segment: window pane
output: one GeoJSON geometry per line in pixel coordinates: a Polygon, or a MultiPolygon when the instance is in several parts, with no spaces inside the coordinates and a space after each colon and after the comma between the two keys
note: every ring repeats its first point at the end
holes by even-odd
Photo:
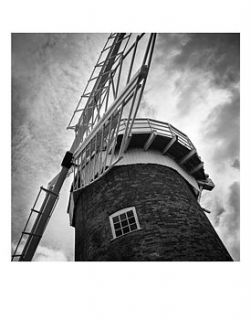
{"type": "Polygon", "coordinates": [[[136,213],[134,210],[130,209],[122,209],[121,211],[114,214],[115,216],[110,220],[111,222],[111,226],[113,231],[114,237],[119,237],[126,234],[131,232],[132,231],[139,229],[139,228],[136,221],[136,213]]]}
{"type": "Polygon", "coordinates": [[[127,216],[129,217],[133,217],[134,215],[132,210],[131,210],[127,212],[127,216]]]}
{"type": "Polygon", "coordinates": [[[130,232],[129,227],[125,227],[124,229],[123,227],[123,232],[124,234],[129,232],[129,230],[130,232]]]}
{"type": "Polygon", "coordinates": [[[133,225],[130,225],[131,230],[136,230],[137,229],[137,225],[135,224],[131,224],[133,225]]]}
{"type": "Polygon", "coordinates": [[[115,223],[120,221],[119,220],[118,216],[117,216],[113,218],[113,222],[115,223]]]}
{"type": "Polygon", "coordinates": [[[120,223],[115,223],[114,226],[115,229],[120,229],[121,228],[120,223]]]}
{"type": "Polygon", "coordinates": [[[127,220],[125,220],[121,222],[122,226],[123,227],[128,226],[128,224],[127,220]]]}
{"type": "Polygon", "coordinates": [[[115,233],[117,237],[122,235],[122,231],[120,230],[116,230],[115,233]]]}
{"type": "Polygon", "coordinates": [[[126,214],[124,213],[120,215],[120,219],[121,221],[126,219],[126,214]]]}
{"type": "Polygon", "coordinates": [[[136,223],[135,219],[136,218],[132,217],[130,218],[129,219],[129,223],[131,224],[136,223]]]}

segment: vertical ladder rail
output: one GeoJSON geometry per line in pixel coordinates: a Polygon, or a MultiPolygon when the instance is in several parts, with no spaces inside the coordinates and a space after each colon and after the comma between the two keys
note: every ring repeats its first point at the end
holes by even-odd
{"type": "MultiPolygon", "coordinates": [[[[113,161],[114,151],[114,144],[119,131],[120,121],[115,122],[115,127],[111,128],[113,120],[117,118],[114,116],[118,113],[120,120],[125,105],[132,99],[132,103],[126,125],[126,134],[122,146],[126,145],[127,140],[129,135],[140,104],[151,61],[156,34],[151,34],[141,67],[131,80],[130,78],[138,42],[143,35],[137,38],[133,45],[125,53],[125,48],[120,52],[120,48],[122,41],[127,40],[125,47],[127,46],[130,36],[123,33],[118,33],[110,36],[110,39],[114,39],[112,45],[105,48],[108,52],[105,60],[97,64],[94,69],[101,68],[98,77],[93,77],[94,71],[91,76],[91,80],[96,80],[91,92],[88,95],[84,93],[87,99],[86,105],[84,109],[79,109],[80,103],[74,113],[83,111],[76,125],[72,126],[71,120],[68,128],[75,129],[76,135],[69,152],[66,153],[62,163],[62,168],[58,175],[49,183],[48,189],[42,188],[46,193],[44,200],[39,210],[36,210],[34,204],[24,230],[17,245],[12,258],[18,257],[18,261],[31,261],[35,253],[58,199],[59,193],[72,165],[72,160],[74,155],[77,166],[74,170],[77,174],[85,168],[84,173],[84,181],[80,181],[77,189],[85,186],[99,178],[115,164],[118,160],[113,161]],[[132,60],[129,71],[126,87],[122,90],[118,97],[118,91],[123,59],[134,49],[132,60]],[[97,144],[95,144],[95,149],[93,167],[94,172],[88,172],[87,167],[91,169],[91,163],[92,153],[87,154],[88,148],[92,145],[93,139],[97,139],[98,134],[101,134],[101,142],[100,155],[95,155],[98,151],[97,144]],[[113,103],[107,105],[109,96],[110,84],[109,79],[115,80],[116,69],[119,71],[115,89],[115,95],[113,103]],[[38,213],[30,233],[26,230],[33,212],[38,213]],[[16,253],[25,235],[29,237],[26,240],[21,255],[16,253]],[[95,174],[95,169],[96,157],[98,160],[98,173],[96,178],[95,174]],[[100,108],[103,103],[106,107],[104,111],[100,116],[100,108]],[[110,130],[107,133],[107,140],[104,144],[105,132],[106,128],[110,130]],[[103,164],[103,146],[105,146],[106,155],[103,164]],[[108,166],[108,153],[111,152],[110,164],[108,166]],[[94,112],[97,112],[97,117],[94,117],[94,112]],[[103,100],[103,94],[107,96],[103,100]]],[[[40,192],[35,202],[36,203],[39,197],[40,192]]]]}
{"type": "Polygon", "coordinates": [[[27,234],[27,229],[31,220],[32,215],[35,211],[37,213],[39,212],[35,209],[39,198],[40,198],[41,193],[43,189],[44,188],[40,187],[39,193],[38,193],[33,206],[30,211],[30,213],[20,237],[18,242],[16,246],[13,254],[12,255],[12,262],[16,257],[20,257],[22,255],[17,253],[22,243],[22,240],[25,234],[27,234]]]}
{"type": "MultiPolygon", "coordinates": [[[[134,50],[132,53],[132,62],[129,67],[129,72],[126,86],[110,105],[104,116],[78,149],[74,154],[75,159],[78,159],[79,169],[74,177],[73,188],[73,192],[77,191],[83,188],[97,180],[107,172],[122,158],[129,140],[130,135],[135,118],[137,114],[142,97],[147,78],[148,73],[152,58],[153,50],[156,38],[156,34],[151,34],[148,41],[146,50],[142,60],[142,64],[139,70],[137,71],[131,79],[131,73],[137,47],[137,38],[135,43],[134,50]],[[81,162],[82,153],[86,153],[92,146],[95,141],[97,133],[101,135],[101,145],[104,145],[105,149],[103,151],[103,146],[99,151],[99,169],[91,177],[88,173],[95,163],[95,158],[89,157],[87,163],[81,162]],[[125,132],[124,132],[118,155],[115,156],[115,142],[117,139],[120,125],[120,121],[115,123],[115,127],[111,131],[113,120],[116,118],[115,115],[120,114],[120,118],[124,108],[128,103],[128,107],[129,114],[126,120],[125,132]],[[102,135],[104,128],[107,128],[107,134],[102,135]],[[82,171],[85,177],[83,180],[80,171],[82,171]],[[81,183],[76,185],[75,181],[79,181],[81,183]]],[[[121,58],[121,67],[123,60],[121,58]]],[[[120,76],[118,76],[119,81],[120,76]]]]}
{"type": "MultiPolygon", "coordinates": [[[[62,162],[62,168],[60,172],[57,176],[55,183],[49,189],[41,188],[47,193],[39,211],[34,209],[32,212],[37,211],[38,215],[30,232],[23,231],[23,232],[16,248],[12,257],[12,261],[16,256],[20,259],[17,261],[31,261],[39,244],[39,243],[48,223],[52,213],[55,207],[58,197],[60,191],[64,181],[67,176],[68,171],[72,164],[73,153],[67,152],[62,162]],[[29,235],[25,243],[21,254],[19,255],[16,254],[21,242],[22,238],[24,234],[29,235]]],[[[40,192],[35,202],[36,203],[40,194],[40,192]]],[[[26,226],[26,228],[28,224],[28,220],[26,226]]]]}

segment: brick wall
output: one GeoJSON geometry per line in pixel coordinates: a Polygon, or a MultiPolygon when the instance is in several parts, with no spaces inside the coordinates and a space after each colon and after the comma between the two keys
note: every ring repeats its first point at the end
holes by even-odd
{"type": "Polygon", "coordinates": [[[198,204],[194,195],[190,188],[183,178],[174,170],[164,166],[153,164],[137,164],[125,166],[116,166],[107,174],[99,180],[85,188],[79,196],[75,208],[75,261],[82,261],[193,261],[228,261],[232,260],[208,219],[198,204]],[[109,215],[121,209],[135,205],[141,229],[113,240],[109,220],[109,215]]]}

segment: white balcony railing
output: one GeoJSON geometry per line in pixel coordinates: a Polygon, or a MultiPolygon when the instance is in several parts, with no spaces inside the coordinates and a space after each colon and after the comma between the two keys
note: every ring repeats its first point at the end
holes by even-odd
{"type": "MultiPolygon", "coordinates": [[[[176,135],[178,139],[179,144],[180,143],[190,150],[195,148],[188,136],[170,124],[165,122],[155,120],[151,119],[138,118],[134,120],[134,122],[131,134],[142,134],[151,132],[155,131],[157,134],[168,137],[172,138],[176,135]]],[[[119,134],[123,134],[124,131],[126,126],[126,120],[122,119],[120,124],[119,133],[119,134]]]]}

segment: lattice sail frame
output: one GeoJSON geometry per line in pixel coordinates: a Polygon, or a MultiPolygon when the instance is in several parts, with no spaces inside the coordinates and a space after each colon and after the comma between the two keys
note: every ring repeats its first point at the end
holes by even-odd
{"type": "Polygon", "coordinates": [[[156,36],[155,34],[146,35],[142,34],[138,35],[134,35],[134,39],[131,44],[132,34],[111,34],[101,54],[83,93],[68,127],[76,131],[76,138],[71,150],[74,155],[74,169],[73,192],[81,189],[100,178],[118,162],[122,157],[130,137],[131,130],[140,104],[146,81],[152,57],[156,36]],[[126,121],[126,126],[120,148],[115,157],[115,148],[122,114],[126,121]],[[77,123],[73,126],[73,119],[79,109],[83,111],[77,123]],[[111,48],[102,64],[100,61],[103,52],[106,52],[107,48],[111,48]],[[88,92],[88,85],[94,78],[96,81],[91,92],[88,92]],[[135,67],[135,60],[140,67],[132,77],[132,72],[135,67]],[[139,50],[139,42],[148,37],[147,41],[145,41],[139,50]],[[101,66],[101,70],[98,76],[95,75],[96,69],[101,66]],[[87,101],[85,107],[81,109],[84,97],[87,101]],[[112,45],[108,44],[110,39],[114,39],[112,45]],[[126,112],[126,119],[124,116],[126,112]]]}
{"type": "Polygon", "coordinates": [[[110,34],[101,54],[82,95],[68,127],[75,130],[76,135],[70,150],[66,153],[61,165],[61,170],[49,183],[47,189],[41,187],[34,205],[12,256],[12,261],[31,261],[34,255],[48,223],[58,200],[59,194],[64,181],[71,171],[72,165],[72,159],[74,159],[74,174],[73,191],[79,190],[102,176],[123,156],[139,106],[143,92],[152,57],[156,34],[149,35],[148,40],[145,44],[145,48],[138,50],[139,45],[145,35],[119,34],[110,34]],[[125,130],[119,153],[114,161],[114,152],[121,119],[123,112],[128,105],[125,130]],[[140,67],[134,74],[135,66],[138,59],[140,67]],[[122,71],[122,66],[125,70],[126,63],[128,72],[122,71]],[[144,58],[137,57],[139,51],[144,58]],[[79,120],[75,119],[77,115],[80,115],[79,120]]]}

